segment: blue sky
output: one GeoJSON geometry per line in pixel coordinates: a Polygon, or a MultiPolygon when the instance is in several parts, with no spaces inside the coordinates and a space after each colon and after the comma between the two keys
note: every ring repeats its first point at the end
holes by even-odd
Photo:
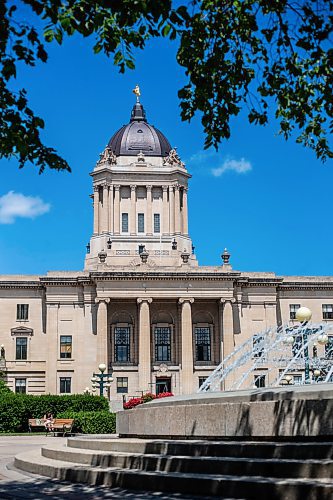
{"type": "Polygon", "coordinates": [[[154,40],[144,51],[137,54],[136,69],[121,76],[105,56],[92,54],[92,42],[74,36],[62,45],[48,44],[49,61],[32,69],[23,67],[19,69],[17,85],[27,88],[31,106],[46,122],[44,141],[65,157],[72,167],[72,174],[47,171],[41,176],[32,165],[19,170],[15,160],[1,160],[0,207],[0,274],[43,274],[50,270],[82,270],[86,246],[92,231],[91,172],[100,153],[113,133],[128,121],[134,101],[133,88],[139,82],[148,120],[163,132],[185,161],[191,175],[189,198],[189,227],[200,265],[218,265],[221,261],[220,254],[226,246],[230,252],[233,269],[243,271],[270,271],[280,275],[332,275],[333,234],[331,229],[333,162],[320,163],[312,152],[277,135],[277,124],[273,123],[265,128],[248,125],[245,116],[238,117],[233,123],[231,139],[222,143],[219,152],[203,151],[204,136],[198,118],[190,124],[180,121],[177,91],[185,82],[184,72],[175,62],[176,45],[166,40],[154,40]],[[13,204],[21,216],[10,216],[13,204]]]}

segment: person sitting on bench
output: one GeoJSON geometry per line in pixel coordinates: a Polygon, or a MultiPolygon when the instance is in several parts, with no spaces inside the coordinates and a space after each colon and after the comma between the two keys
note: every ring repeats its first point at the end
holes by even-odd
{"type": "Polygon", "coordinates": [[[51,412],[47,412],[44,416],[45,422],[44,421],[45,428],[47,432],[53,431],[53,424],[54,420],[53,416],[51,412]]]}

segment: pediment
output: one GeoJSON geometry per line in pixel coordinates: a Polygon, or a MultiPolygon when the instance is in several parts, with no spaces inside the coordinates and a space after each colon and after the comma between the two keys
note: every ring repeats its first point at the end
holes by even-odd
{"type": "Polygon", "coordinates": [[[33,329],[23,326],[19,326],[11,329],[11,335],[14,336],[32,336],[33,334],[33,329]]]}

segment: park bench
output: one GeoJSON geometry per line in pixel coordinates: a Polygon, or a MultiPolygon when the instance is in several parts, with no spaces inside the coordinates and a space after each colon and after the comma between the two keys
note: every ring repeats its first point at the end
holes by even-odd
{"type": "Polygon", "coordinates": [[[52,431],[54,435],[57,433],[62,433],[63,437],[67,434],[72,434],[72,429],[74,421],[74,419],[59,418],[55,418],[52,424],[52,431]]]}
{"type": "MultiPolygon", "coordinates": [[[[46,430],[46,435],[53,433],[53,435],[60,433],[64,436],[67,434],[72,434],[72,430],[74,419],[58,418],[54,418],[52,425],[52,430],[46,430]]],[[[29,419],[29,433],[35,428],[41,428],[45,429],[45,419],[29,419]]]]}
{"type": "Polygon", "coordinates": [[[28,424],[29,432],[33,432],[31,431],[35,429],[41,429],[45,430],[45,419],[41,418],[40,419],[36,418],[32,419],[30,419],[28,420],[28,424]]]}

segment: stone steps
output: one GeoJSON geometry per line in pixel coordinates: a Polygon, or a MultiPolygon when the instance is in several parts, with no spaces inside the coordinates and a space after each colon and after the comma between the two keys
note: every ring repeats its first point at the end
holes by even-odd
{"type": "Polygon", "coordinates": [[[15,466],[27,472],[43,475],[61,480],[137,490],[177,493],[196,496],[201,495],[207,497],[257,499],[259,494],[264,498],[287,500],[327,500],[333,498],[333,467],[332,454],[327,458],[332,443],[275,443],[254,443],[193,441],[160,441],[132,439],[101,439],[69,438],[67,446],[51,443],[38,450],[23,453],[15,457],[15,466]],[[260,455],[260,450],[266,456],[252,458],[254,454],[260,455]],[[186,451],[186,453],[169,454],[170,451],[186,451]],[[298,458],[278,458],[287,455],[298,456],[298,458]],[[269,451],[277,453],[277,458],[272,452],[268,459],[269,451]]]}
{"type": "Polygon", "coordinates": [[[124,452],[96,452],[92,450],[76,449],[55,445],[43,447],[41,451],[43,457],[64,461],[103,467],[112,467],[126,469],[137,469],[149,471],[174,472],[187,472],[199,474],[210,474],[272,476],[281,478],[285,477],[296,478],[333,478],[333,461],[328,459],[320,460],[266,459],[251,459],[244,457],[209,457],[179,455],[175,456],[154,454],[143,454],[124,452]]]}

